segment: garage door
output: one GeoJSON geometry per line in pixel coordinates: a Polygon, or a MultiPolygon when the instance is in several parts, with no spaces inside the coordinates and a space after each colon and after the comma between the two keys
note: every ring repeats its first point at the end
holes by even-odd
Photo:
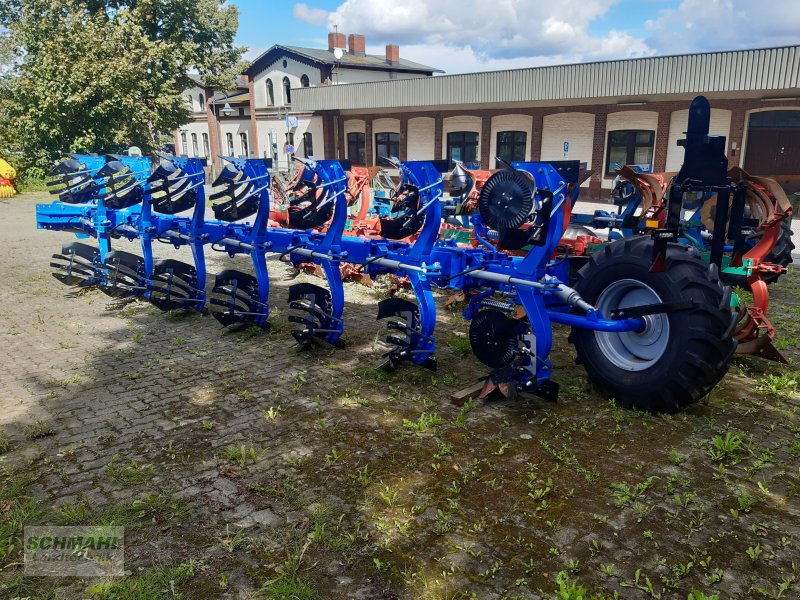
{"type": "Polygon", "coordinates": [[[776,110],[753,113],[750,115],[745,160],[745,170],[754,174],[778,176],[783,175],[800,175],[800,110],[776,110]]]}

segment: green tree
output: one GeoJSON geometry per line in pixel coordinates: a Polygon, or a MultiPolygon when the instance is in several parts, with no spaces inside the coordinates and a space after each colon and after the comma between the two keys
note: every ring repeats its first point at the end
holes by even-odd
{"type": "Polygon", "coordinates": [[[244,49],[233,45],[238,23],[238,8],[219,0],[0,0],[0,105],[0,154],[9,155],[19,166],[40,175],[61,153],[109,151],[135,144],[150,153],[157,149],[160,136],[189,121],[189,112],[182,92],[193,85],[188,74],[193,71],[210,85],[228,90],[244,66],[241,59],[244,49]]]}

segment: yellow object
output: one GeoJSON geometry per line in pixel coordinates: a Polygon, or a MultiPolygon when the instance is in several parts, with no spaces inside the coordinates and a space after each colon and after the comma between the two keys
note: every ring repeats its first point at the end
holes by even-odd
{"type": "Polygon", "coordinates": [[[11,186],[4,185],[0,185],[0,198],[9,198],[13,197],[16,193],[15,189],[11,186]]]}
{"type": "Polygon", "coordinates": [[[646,227],[650,229],[657,229],[659,226],[659,222],[656,220],[646,220],[646,227]]]}
{"type": "Polygon", "coordinates": [[[10,180],[14,180],[16,177],[16,172],[14,168],[10,164],[4,160],[0,158],[0,177],[10,180]]]}

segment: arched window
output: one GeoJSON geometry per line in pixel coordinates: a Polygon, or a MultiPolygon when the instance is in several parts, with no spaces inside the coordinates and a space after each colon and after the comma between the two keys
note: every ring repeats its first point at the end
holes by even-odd
{"type": "Polygon", "coordinates": [[[301,86],[304,87],[309,87],[310,85],[309,77],[305,74],[304,73],[301,77],[301,86]]]}
{"type": "Polygon", "coordinates": [[[274,94],[274,90],[273,83],[271,79],[267,79],[266,85],[267,101],[267,106],[275,106],[274,94]]]}
{"type": "Polygon", "coordinates": [[[230,156],[235,156],[233,137],[232,133],[226,133],[227,150],[227,154],[230,156]]]}
{"type": "Polygon", "coordinates": [[[207,158],[210,154],[210,152],[209,137],[207,133],[203,133],[202,135],[203,149],[203,156],[207,158]]]}
{"type": "Polygon", "coordinates": [[[240,133],[240,141],[242,152],[241,156],[245,158],[248,157],[249,153],[247,133],[244,132],[240,133]]]}
{"type": "Polygon", "coordinates": [[[205,111],[205,98],[204,96],[201,92],[198,96],[200,111],[205,111]]]}
{"type": "Polygon", "coordinates": [[[182,153],[184,156],[188,156],[188,149],[187,136],[185,132],[181,132],[181,137],[182,153]]]}
{"type": "Polygon", "coordinates": [[[188,94],[185,99],[187,106],[189,110],[193,110],[193,98],[191,94],[188,94]]]}
{"type": "Polygon", "coordinates": [[[197,134],[193,133],[192,132],[191,137],[191,138],[193,154],[195,157],[199,156],[198,141],[197,134]]]}
{"type": "Polygon", "coordinates": [[[382,158],[399,157],[400,151],[400,137],[399,133],[389,132],[381,132],[375,134],[375,141],[376,163],[382,158]]]}
{"type": "Polygon", "coordinates": [[[283,77],[283,84],[285,103],[287,105],[291,104],[291,86],[290,81],[288,77],[283,77]]]}

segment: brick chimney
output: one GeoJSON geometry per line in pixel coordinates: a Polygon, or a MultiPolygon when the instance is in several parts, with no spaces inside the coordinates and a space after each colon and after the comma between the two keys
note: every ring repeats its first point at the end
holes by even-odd
{"type": "Polygon", "coordinates": [[[393,65],[398,64],[400,59],[399,54],[399,46],[392,44],[390,45],[386,45],[386,62],[393,65]]]}
{"type": "Polygon", "coordinates": [[[353,55],[360,56],[365,56],[365,36],[358,34],[350,34],[348,37],[348,41],[349,53],[353,55]]]}
{"type": "Polygon", "coordinates": [[[337,48],[346,49],[346,37],[344,33],[330,32],[328,35],[328,48],[330,52],[337,48]]]}

